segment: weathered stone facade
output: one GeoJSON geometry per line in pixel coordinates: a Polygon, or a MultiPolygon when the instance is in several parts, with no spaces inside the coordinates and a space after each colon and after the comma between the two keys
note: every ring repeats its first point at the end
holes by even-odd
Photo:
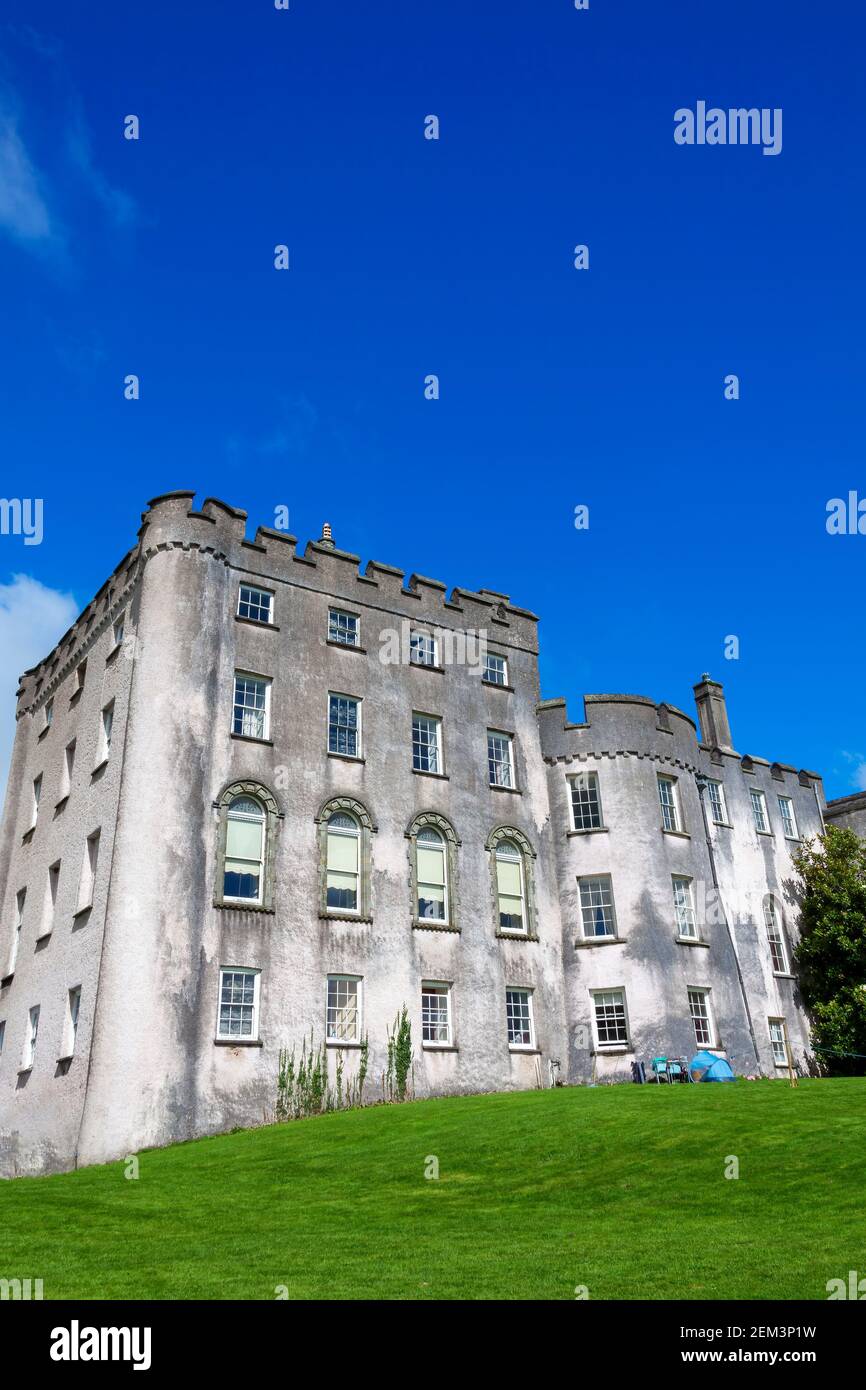
{"type": "MultiPolygon", "coordinates": [[[[558,1074],[566,1083],[629,1077],[632,1059],[694,1054],[701,1026],[741,1073],[785,1074],[769,1021],[783,1020],[794,1059],[808,1052],[808,1027],[788,964],[796,935],[791,860],[796,840],[822,831],[821,777],[733,751],[721,687],[704,677],[696,689],[702,731],[681,710],[634,695],[587,695],[585,722],[569,723],[564,700],[540,701],[536,618],[494,591],[466,592],[380,564],[338,550],[327,535],[298,555],[294,538],[266,528],[245,539],[245,514],[210,498],[196,512],[186,491],[152,501],[136,544],[58,647],[20,682],[17,729],[0,842],[0,1022],[0,1172],[13,1176],[108,1160],[153,1145],[260,1122],[273,1112],[279,1048],[325,1034],[329,976],[355,981],[359,1034],[369,1037],[369,1093],[381,1084],[388,1028],[405,1002],[413,1025],[416,1095],[532,1087],[558,1074]],[[223,873],[232,807],[261,812],[265,848],[256,901],[238,901],[223,873]],[[256,974],[254,1022],[246,1035],[217,1036],[232,1025],[221,1004],[221,969],[256,974]],[[354,908],[337,907],[345,878],[328,861],[331,816],[342,816],[357,844],[354,908]],[[357,700],[360,744],[348,753],[329,745],[329,694],[357,700]],[[235,672],[268,689],[267,726],[236,729],[235,672]],[[423,1040],[421,983],[450,988],[448,1025],[423,1040]],[[413,765],[413,714],[439,722],[436,768],[413,765]],[[448,888],[422,888],[419,845],[441,845],[448,888]],[[491,785],[489,731],[511,750],[512,786],[491,785]],[[465,636],[479,633],[507,664],[486,681],[465,636]],[[269,622],[239,615],[240,584],[270,595],[269,622]],[[408,660],[410,632],[436,638],[433,664],[408,660]],[[783,945],[771,949],[764,901],[774,894],[783,945]],[[349,616],[355,641],[329,636],[331,608],[349,616]],[[767,831],[761,834],[751,792],[763,792],[767,831]],[[779,796],[789,799],[794,832],[786,835],[779,796]],[[80,990],[77,1029],[70,1018],[70,991],[80,990]],[[39,1007],[35,1050],[27,1041],[39,1007]],[[429,909],[440,890],[448,908],[429,909]]],[[[343,1047],[350,1073],[360,1053],[351,1037],[343,1047]]]]}

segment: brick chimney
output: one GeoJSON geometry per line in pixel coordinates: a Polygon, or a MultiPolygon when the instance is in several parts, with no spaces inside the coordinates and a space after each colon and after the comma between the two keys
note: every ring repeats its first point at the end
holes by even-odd
{"type": "Polygon", "coordinates": [[[710,679],[709,673],[704,673],[700,682],[693,687],[701,732],[702,742],[709,746],[732,751],[731,735],[722,683],[710,679]]]}

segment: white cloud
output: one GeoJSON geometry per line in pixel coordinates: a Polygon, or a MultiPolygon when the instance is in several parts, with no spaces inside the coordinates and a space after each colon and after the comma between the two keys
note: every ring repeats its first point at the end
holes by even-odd
{"type": "Polygon", "coordinates": [[[48,241],[52,235],[51,219],[40,186],[40,178],[18,133],[16,120],[6,113],[0,115],[0,226],[20,240],[28,243],[48,241]]]}
{"type": "Polygon", "coordinates": [[[858,790],[866,790],[866,756],[861,752],[854,752],[843,750],[842,757],[847,763],[854,765],[850,784],[858,790]]]}
{"type": "Polygon", "coordinates": [[[34,666],[50,652],[59,638],[73,623],[79,612],[79,606],[71,594],[49,588],[27,575],[14,575],[10,584],[0,584],[0,728],[0,790],[4,789],[15,731],[15,694],[20,674],[34,666]]]}
{"type": "Polygon", "coordinates": [[[95,164],[92,152],[90,138],[82,116],[79,111],[67,141],[68,153],[73,165],[93,195],[102,206],[113,224],[119,228],[135,223],[137,215],[136,206],[132,198],[124,192],[112,186],[106,177],[95,164]]]}

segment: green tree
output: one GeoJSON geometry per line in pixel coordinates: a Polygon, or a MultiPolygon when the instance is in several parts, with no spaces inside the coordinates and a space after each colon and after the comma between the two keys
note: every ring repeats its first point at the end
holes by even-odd
{"type": "Polygon", "coordinates": [[[866,1069],[866,872],[866,842],[849,829],[828,826],[825,835],[806,843],[793,860],[799,876],[801,939],[795,952],[803,1000],[811,1015],[813,1040],[818,1054],[834,1074],[863,1074],[866,1069]],[[841,1057],[832,1053],[858,1053],[861,1057],[841,1057]]]}

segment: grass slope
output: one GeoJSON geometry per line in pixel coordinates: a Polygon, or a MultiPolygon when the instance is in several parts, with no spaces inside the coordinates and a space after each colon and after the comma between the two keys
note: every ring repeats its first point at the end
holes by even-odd
{"type": "Polygon", "coordinates": [[[866,1079],[723,1085],[573,1089],[444,1099],[337,1114],[150,1151],[140,1155],[140,1178],[127,1181],[122,1163],[52,1177],[0,1183],[0,1276],[43,1278],[46,1298],[272,1299],[279,1284],[294,1298],[573,1299],[576,1285],[587,1285],[591,1299],[826,1298],[826,1280],[866,1268],[863,1164],[866,1079]],[[739,1157],[740,1179],[724,1179],[726,1156],[739,1157]],[[423,1177],[428,1155],[439,1157],[439,1181],[423,1177]]]}

